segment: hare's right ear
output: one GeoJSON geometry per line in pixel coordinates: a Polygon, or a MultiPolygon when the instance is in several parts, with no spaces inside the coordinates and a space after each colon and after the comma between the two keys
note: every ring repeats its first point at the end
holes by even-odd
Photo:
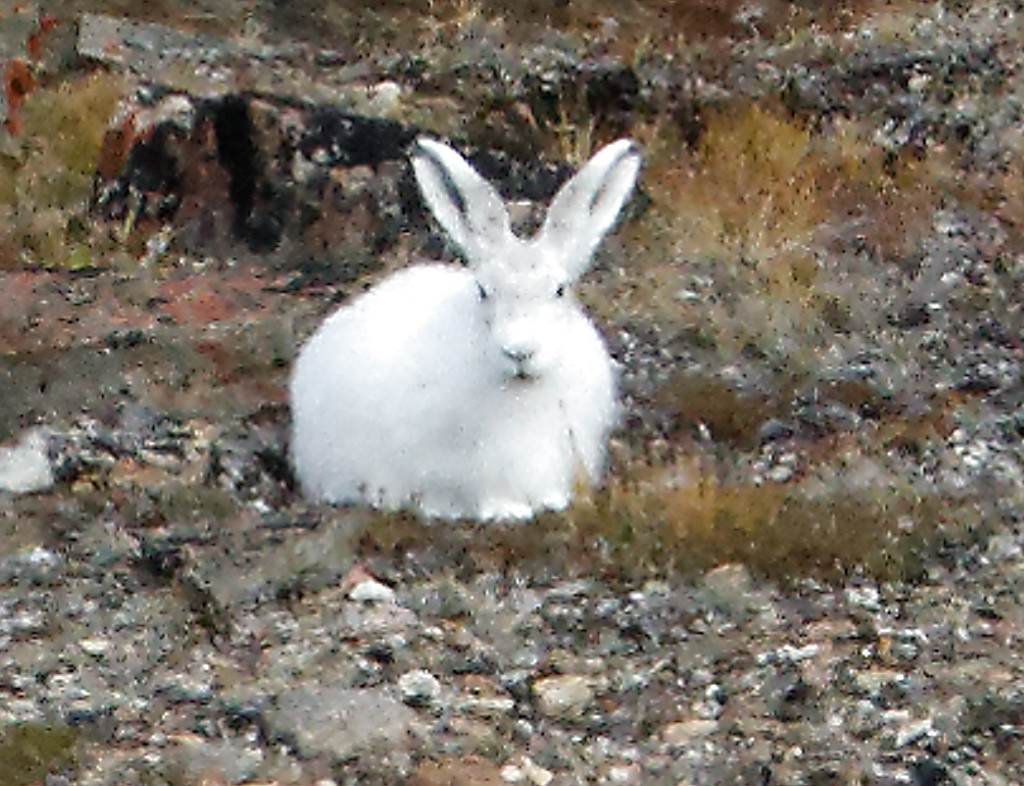
{"type": "Polygon", "coordinates": [[[412,155],[412,164],[421,193],[435,216],[453,240],[463,250],[470,263],[479,263],[511,236],[509,216],[501,198],[491,185],[484,180],[461,155],[445,144],[425,138],[419,138],[412,155]]]}
{"type": "Polygon", "coordinates": [[[621,139],[601,149],[560,189],[553,200],[538,240],[560,257],[566,273],[575,278],[587,267],[598,244],[604,235],[613,225],[623,205],[633,188],[641,165],[641,154],[635,143],[628,139],[621,139]]]}

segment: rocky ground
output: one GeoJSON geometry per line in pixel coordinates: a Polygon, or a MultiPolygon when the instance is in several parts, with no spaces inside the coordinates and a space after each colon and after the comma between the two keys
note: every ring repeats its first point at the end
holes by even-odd
{"type": "MultiPolygon", "coordinates": [[[[436,4],[413,9],[316,2],[295,13],[267,4],[20,4],[0,14],[5,128],[0,134],[0,770],[0,784],[613,784],[1010,784],[1024,781],[1023,319],[1018,301],[1024,270],[1019,8],[1010,3],[944,4],[637,3],[628,13],[596,1],[572,5],[436,4]],[[405,160],[408,143],[424,130],[451,140],[510,196],[542,203],[597,144],[628,132],[647,150],[641,189],[579,292],[620,366],[624,411],[607,486],[564,513],[519,526],[446,525],[305,503],[287,462],[287,373],[298,346],[332,307],[416,256],[453,259],[420,205],[405,160]]],[[[516,209],[527,228],[537,213],[526,203],[516,209]]]]}

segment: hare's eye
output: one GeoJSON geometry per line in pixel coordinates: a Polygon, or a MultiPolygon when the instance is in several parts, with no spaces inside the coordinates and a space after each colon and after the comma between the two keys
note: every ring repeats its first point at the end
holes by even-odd
{"type": "Polygon", "coordinates": [[[487,291],[483,285],[478,283],[477,285],[478,289],[478,295],[480,300],[483,301],[487,300],[489,296],[487,291]]]}
{"type": "Polygon", "coordinates": [[[555,294],[557,298],[561,298],[565,295],[566,291],[566,284],[559,284],[556,289],[555,294]]]}

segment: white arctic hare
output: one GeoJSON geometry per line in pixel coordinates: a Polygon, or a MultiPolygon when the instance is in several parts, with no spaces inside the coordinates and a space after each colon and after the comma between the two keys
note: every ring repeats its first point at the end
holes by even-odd
{"type": "Polygon", "coordinates": [[[329,317],[299,354],[291,382],[293,425],[292,450],[298,477],[307,496],[332,503],[362,502],[385,509],[412,508],[432,518],[523,519],[542,509],[566,508],[579,481],[597,483],[603,472],[606,441],[616,416],[614,368],[600,336],[571,296],[569,286],[587,267],[600,240],[613,224],[635,181],[641,157],[631,140],[622,139],[602,149],[557,193],[538,236],[525,241],[512,234],[508,213],[498,193],[452,147],[420,138],[411,159],[423,199],[467,259],[468,268],[437,264],[414,265],[394,274],[329,317]]]}

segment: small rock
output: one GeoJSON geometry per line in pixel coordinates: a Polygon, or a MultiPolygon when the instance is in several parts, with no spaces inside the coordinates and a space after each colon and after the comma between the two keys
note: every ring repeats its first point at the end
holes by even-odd
{"type": "Polygon", "coordinates": [[[5,626],[8,632],[15,635],[37,636],[46,633],[50,624],[46,614],[41,610],[33,609],[14,613],[5,620],[5,626]]]}
{"type": "Polygon", "coordinates": [[[932,723],[930,719],[926,719],[915,721],[905,724],[896,730],[893,740],[893,748],[898,749],[913,744],[930,735],[933,731],[932,723]]]}
{"type": "Polygon", "coordinates": [[[767,471],[767,479],[774,483],[786,483],[793,479],[796,473],[796,468],[790,464],[778,464],[767,471]]]}
{"type": "Polygon", "coordinates": [[[26,553],[14,553],[4,559],[0,559],[0,584],[7,584],[15,581],[26,582],[36,585],[50,585],[57,581],[60,577],[64,562],[62,555],[39,546],[36,546],[26,553]]]}
{"type": "Polygon", "coordinates": [[[872,612],[878,611],[881,607],[880,598],[880,594],[877,587],[867,585],[858,587],[848,587],[844,592],[844,598],[846,603],[849,608],[857,608],[872,612]]]}
{"type": "Polygon", "coordinates": [[[176,703],[189,702],[203,703],[208,701],[213,697],[215,690],[215,676],[207,665],[203,663],[204,667],[193,669],[180,673],[172,673],[158,683],[157,690],[168,697],[171,701],[176,703]]]}
{"type": "Polygon", "coordinates": [[[17,494],[43,491],[53,486],[55,481],[48,453],[48,432],[42,428],[33,428],[24,433],[16,446],[8,448],[0,448],[0,490],[17,494]]]}
{"type": "Polygon", "coordinates": [[[312,683],[286,692],[278,698],[275,707],[266,711],[264,722],[272,735],[293,745],[301,757],[309,758],[324,754],[342,762],[354,759],[380,746],[396,745],[404,741],[416,722],[416,714],[385,689],[354,689],[325,687],[318,683],[312,683]]]}
{"type": "Polygon", "coordinates": [[[989,541],[987,549],[987,557],[994,562],[1005,562],[1017,559],[1021,556],[1022,550],[1022,546],[1014,535],[1008,533],[993,536],[989,541]]]}
{"type": "Polygon", "coordinates": [[[389,587],[373,579],[367,579],[357,584],[350,590],[349,595],[350,599],[357,602],[372,603],[393,603],[395,600],[395,592],[389,587]]]}
{"type": "Polygon", "coordinates": [[[509,697],[501,696],[485,696],[483,697],[472,697],[462,700],[458,706],[459,711],[467,715],[487,719],[496,718],[511,715],[515,707],[515,700],[509,697]]]}
{"type": "Polygon", "coordinates": [[[558,675],[537,680],[533,686],[533,692],[539,711],[548,717],[561,718],[575,718],[581,716],[594,699],[593,678],[583,675],[558,675]]]}
{"type": "Polygon", "coordinates": [[[522,770],[530,782],[536,786],[546,786],[550,783],[554,776],[552,772],[536,764],[527,756],[523,756],[521,764],[522,770]]]}
{"type": "Polygon", "coordinates": [[[518,762],[510,762],[501,769],[501,777],[504,782],[516,784],[532,784],[536,786],[546,786],[553,780],[554,776],[552,772],[538,765],[527,756],[523,756],[518,762]]]}
{"type": "Polygon", "coordinates": [[[757,663],[762,666],[774,663],[794,663],[813,658],[819,654],[821,646],[815,642],[801,647],[797,647],[787,644],[777,649],[760,653],[757,657],[757,663]]]}
{"type": "Polygon", "coordinates": [[[634,762],[628,763],[617,763],[610,767],[602,781],[610,786],[630,786],[633,784],[638,784],[642,782],[642,771],[640,765],[634,762]]]}
{"type": "Polygon", "coordinates": [[[669,724],[662,729],[661,736],[662,741],[668,745],[685,747],[716,732],[720,724],[717,720],[705,719],[690,719],[669,724]]]}
{"type": "Polygon", "coordinates": [[[84,653],[93,657],[102,657],[108,650],[110,646],[109,640],[97,637],[90,637],[88,638],[83,638],[78,641],[78,645],[84,653]]]}
{"type": "Polygon", "coordinates": [[[707,720],[715,720],[721,716],[724,710],[724,705],[716,701],[703,700],[694,703],[692,710],[699,718],[707,720]]]}
{"type": "Polygon", "coordinates": [[[404,704],[415,707],[428,707],[436,705],[441,693],[442,688],[440,682],[429,671],[418,669],[403,674],[398,681],[399,690],[404,704]]]}
{"type": "Polygon", "coordinates": [[[704,585],[713,592],[724,595],[735,593],[749,593],[753,587],[753,580],[749,571],[745,565],[737,563],[729,563],[717,567],[706,572],[703,578],[704,585]]]}
{"type": "Polygon", "coordinates": [[[905,686],[907,681],[906,675],[900,671],[880,669],[857,672],[854,678],[854,683],[857,689],[873,697],[879,695],[886,689],[902,690],[905,686]]]}
{"type": "Polygon", "coordinates": [[[737,563],[730,563],[715,568],[707,572],[703,578],[703,584],[708,591],[714,604],[727,614],[742,614],[750,611],[755,605],[753,578],[745,565],[737,563]]]}
{"type": "Polygon", "coordinates": [[[402,90],[399,84],[389,79],[372,86],[368,91],[367,114],[373,117],[388,117],[393,115],[399,107],[402,99],[402,90]]]}
{"type": "Polygon", "coordinates": [[[502,767],[500,774],[502,781],[511,784],[522,784],[526,782],[527,777],[520,764],[508,763],[502,767]]]}

